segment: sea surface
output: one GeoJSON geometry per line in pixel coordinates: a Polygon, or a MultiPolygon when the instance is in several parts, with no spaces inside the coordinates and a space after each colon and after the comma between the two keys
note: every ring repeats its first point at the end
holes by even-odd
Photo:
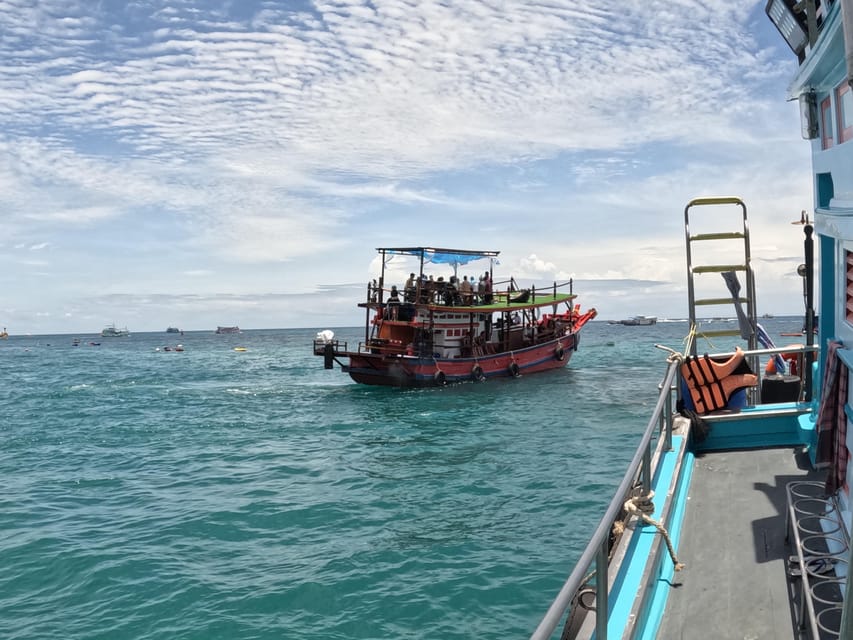
{"type": "MultiPolygon", "coordinates": [[[[587,542],[622,475],[649,420],[667,356],[655,343],[681,350],[686,321],[637,328],[594,321],[584,328],[580,348],[564,370],[418,391],[359,386],[312,354],[311,342],[318,329],[258,330],[235,335],[143,333],[124,338],[102,338],[98,335],[12,336],[0,345],[0,637],[7,639],[383,639],[526,638],[535,629],[587,542]],[[181,342],[184,352],[162,350],[181,342]]],[[[801,328],[800,318],[762,319],[777,345],[801,341],[778,334],[801,328]]],[[[335,330],[353,346],[363,335],[363,328],[335,330]]]]}

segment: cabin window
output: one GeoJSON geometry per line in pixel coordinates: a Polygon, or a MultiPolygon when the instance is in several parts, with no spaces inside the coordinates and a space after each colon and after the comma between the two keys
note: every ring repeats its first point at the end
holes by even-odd
{"type": "Polygon", "coordinates": [[[831,108],[831,100],[829,96],[821,102],[820,111],[821,115],[822,149],[827,149],[833,146],[833,122],[831,108]]]}
{"type": "Polygon", "coordinates": [[[846,291],[845,300],[846,304],[845,311],[846,322],[853,324],[853,252],[849,251],[845,251],[846,267],[846,291]]]}
{"type": "Polygon", "coordinates": [[[837,122],[839,139],[839,143],[849,141],[853,136],[853,94],[849,85],[846,80],[835,90],[837,110],[837,122]]]}

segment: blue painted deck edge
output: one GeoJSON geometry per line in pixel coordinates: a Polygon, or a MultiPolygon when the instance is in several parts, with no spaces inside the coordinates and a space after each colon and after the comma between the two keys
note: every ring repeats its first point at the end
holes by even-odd
{"type": "MultiPolygon", "coordinates": [[[[674,565],[666,557],[660,575],[655,586],[648,612],[644,619],[639,621],[640,627],[637,637],[643,640],[655,640],[665,611],[668,596],[675,573],[674,565]]],[[[682,467],[682,475],[678,483],[676,493],[674,497],[675,502],[670,525],[669,532],[674,548],[678,551],[680,536],[686,510],[688,493],[694,465],[694,454],[688,451],[683,458],[682,467]]]]}
{"type": "MultiPolygon", "coordinates": [[[[640,590],[643,586],[642,580],[647,560],[658,535],[656,528],[650,525],[638,526],[636,530],[639,534],[632,537],[630,545],[626,552],[627,563],[623,565],[614,580],[611,593],[608,621],[608,636],[613,638],[622,637],[624,630],[628,623],[632,608],[640,590]]],[[[683,436],[673,436],[673,450],[664,452],[651,486],[655,494],[655,511],[652,518],[659,519],[664,508],[675,470],[679,451],[687,445],[683,436]]],[[[689,473],[692,469],[692,455],[685,453],[688,466],[682,466],[682,470],[688,472],[688,478],[683,475],[676,486],[675,507],[671,514],[671,520],[668,526],[671,539],[676,549],[683,516],[689,473]]],[[[649,621],[644,614],[638,622],[646,627],[650,626],[650,621],[656,617],[655,630],[659,624],[666,599],[666,590],[658,588],[661,580],[665,580],[667,569],[665,565],[655,587],[655,593],[652,606],[657,608],[658,592],[663,593],[659,611],[651,611],[649,621]]],[[[672,573],[672,566],[667,555],[664,562],[670,565],[668,571],[672,573]]]]}

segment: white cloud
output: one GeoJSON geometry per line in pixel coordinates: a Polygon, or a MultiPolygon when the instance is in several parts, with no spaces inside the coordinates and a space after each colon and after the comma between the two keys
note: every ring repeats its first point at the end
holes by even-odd
{"type": "MultiPolygon", "coordinates": [[[[576,277],[601,282],[619,278],[669,282],[677,290],[683,277],[680,211],[696,195],[734,193],[748,201],[757,230],[756,244],[796,259],[796,242],[778,221],[809,205],[808,147],[797,140],[797,116],[784,99],[784,87],[796,64],[755,1],[733,10],[721,0],[628,0],[607,4],[390,0],[315,1],[297,8],[247,0],[233,13],[231,3],[214,0],[143,4],[0,0],[0,200],[7,243],[49,249],[57,273],[115,273],[114,290],[178,293],[173,273],[185,274],[200,292],[225,284],[238,291],[307,293],[320,282],[339,282],[341,272],[366,281],[375,246],[403,244],[502,249],[503,265],[516,265],[529,277],[576,277]]],[[[26,299],[31,272],[22,267],[1,295],[26,299]]],[[[57,300],[90,295],[67,284],[42,293],[57,300]]]]}

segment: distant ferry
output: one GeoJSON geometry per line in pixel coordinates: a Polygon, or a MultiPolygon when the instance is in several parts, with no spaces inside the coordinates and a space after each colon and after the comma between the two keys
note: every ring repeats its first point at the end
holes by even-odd
{"type": "Polygon", "coordinates": [[[648,316],[638,315],[631,318],[618,321],[611,321],[610,324],[619,324],[629,326],[646,326],[655,325],[657,321],[657,316],[648,316]]]}
{"type": "Polygon", "coordinates": [[[114,324],[103,329],[101,333],[101,337],[127,337],[130,335],[127,328],[117,329],[114,324]]]}
{"type": "Polygon", "coordinates": [[[230,326],[226,327],[222,326],[218,326],[215,332],[217,334],[236,334],[241,332],[238,326],[230,326]]]}
{"type": "Polygon", "coordinates": [[[169,326],[166,330],[166,333],[181,333],[181,330],[178,328],[169,326]]]}

